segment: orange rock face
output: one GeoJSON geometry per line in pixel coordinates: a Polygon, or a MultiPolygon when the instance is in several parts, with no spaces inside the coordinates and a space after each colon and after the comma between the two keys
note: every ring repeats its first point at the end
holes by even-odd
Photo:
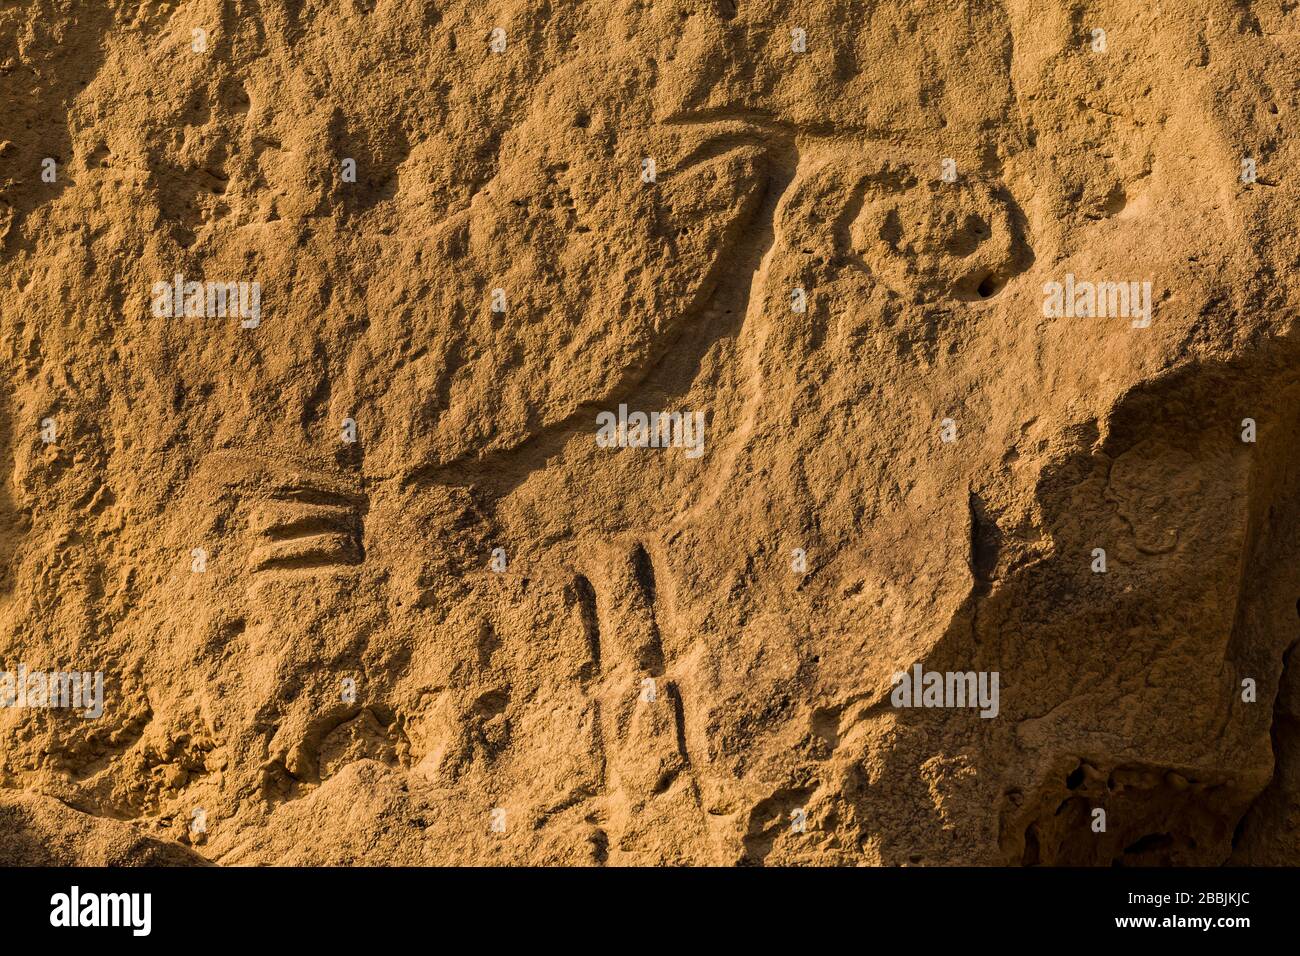
{"type": "Polygon", "coordinates": [[[1295,326],[1298,14],[1280,0],[1135,3],[711,0],[480,3],[371,0],[186,3],[4,4],[0,11],[0,863],[349,864],[1300,864],[1300,526],[1300,346],[1295,326]]]}

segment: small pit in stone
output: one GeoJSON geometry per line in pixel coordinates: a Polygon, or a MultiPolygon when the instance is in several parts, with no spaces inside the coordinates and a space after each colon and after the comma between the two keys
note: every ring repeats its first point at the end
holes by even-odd
{"type": "Polygon", "coordinates": [[[1005,279],[1000,277],[995,273],[990,272],[981,279],[976,288],[977,295],[982,299],[987,299],[997,294],[1005,285],[1005,279]]]}

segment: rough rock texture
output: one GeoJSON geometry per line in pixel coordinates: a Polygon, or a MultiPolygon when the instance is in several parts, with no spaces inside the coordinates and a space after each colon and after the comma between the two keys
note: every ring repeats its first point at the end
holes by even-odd
{"type": "Polygon", "coordinates": [[[1300,10],[1284,0],[872,0],[490,0],[191,0],[182,3],[6,0],[0,12],[0,669],[103,671],[103,715],[17,705],[0,710],[0,863],[996,864],[1300,864],[1300,487],[1296,195],[1300,10]],[[599,445],[596,416],[619,407],[705,413],[704,451],[599,445]],[[895,707],[894,673],[923,670],[1000,674],[999,710],[895,707]],[[1045,285],[1067,278],[1152,283],[1153,317],[1045,315],[1045,285]],[[261,319],[158,315],[154,284],[185,280],[258,283],[261,319]]]}

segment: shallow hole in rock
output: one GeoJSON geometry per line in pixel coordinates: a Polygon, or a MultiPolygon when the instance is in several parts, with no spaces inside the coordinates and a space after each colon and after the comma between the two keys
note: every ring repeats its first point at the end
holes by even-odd
{"type": "Polygon", "coordinates": [[[982,298],[986,299],[991,297],[1001,290],[1006,282],[994,273],[988,273],[979,283],[976,289],[977,294],[982,298]]]}
{"type": "Polygon", "coordinates": [[[1165,849],[1173,845],[1173,839],[1171,834],[1146,834],[1124,849],[1124,855],[1137,854],[1152,850],[1165,849]]]}

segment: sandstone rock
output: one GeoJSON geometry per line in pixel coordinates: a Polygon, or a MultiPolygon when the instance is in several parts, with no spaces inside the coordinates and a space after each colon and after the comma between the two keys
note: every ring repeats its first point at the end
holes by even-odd
{"type": "Polygon", "coordinates": [[[14,862],[676,864],[1300,863],[1300,698],[1292,653],[1299,631],[1295,166],[1297,13],[1283,3],[886,2],[852,9],[822,0],[562,4],[305,0],[251,5],[7,4],[0,12],[0,366],[0,668],[103,674],[102,714],[33,705],[0,708],[0,826],[14,862]],[[597,441],[599,415],[669,413],[659,448],[597,441]],[[996,715],[954,701],[948,675],[998,674],[996,715]],[[894,674],[939,674],[938,706],[894,706],[894,674]]]}

